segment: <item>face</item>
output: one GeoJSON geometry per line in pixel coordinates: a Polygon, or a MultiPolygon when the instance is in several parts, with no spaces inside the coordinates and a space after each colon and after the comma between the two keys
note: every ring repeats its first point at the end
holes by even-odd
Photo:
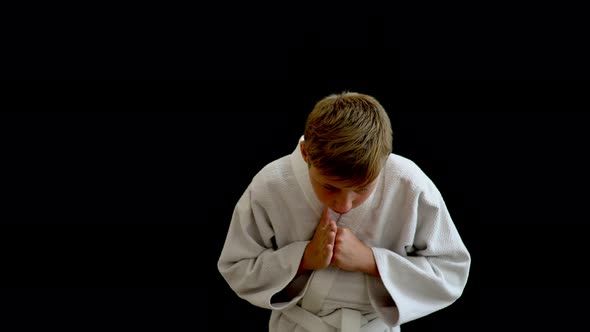
{"type": "Polygon", "coordinates": [[[376,185],[376,180],[364,187],[351,187],[348,183],[337,178],[323,175],[319,172],[318,169],[312,166],[309,170],[309,174],[312,186],[320,202],[338,214],[344,214],[357,207],[367,200],[374,189],[376,185]]]}
{"type": "MultiPolygon", "coordinates": [[[[310,180],[315,193],[320,202],[338,214],[344,214],[357,207],[367,200],[376,186],[376,180],[364,187],[354,187],[345,181],[336,177],[328,176],[323,174],[316,168],[312,166],[309,169],[310,180]]],[[[303,159],[308,162],[304,144],[302,141],[300,145],[303,159]]]]}

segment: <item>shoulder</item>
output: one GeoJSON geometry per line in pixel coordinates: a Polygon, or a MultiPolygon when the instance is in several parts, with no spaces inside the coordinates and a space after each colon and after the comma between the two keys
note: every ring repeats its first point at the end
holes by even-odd
{"type": "Polygon", "coordinates": [[[432,181],[419,165],[412,160],[406,157],[393,153],[387,159],[384,170],[386,174],[385,175],[389,182],[396,182],[401,186],[419,192],[437,192],[436,187],[432,181]]]}
{"type": "Polygon", "coordinates": [[[253,193],[262,192],[274,191],[278,190],[286,185],[294,178],[293,171],[288,154],[265,165],[253,178],[250,186],[253,193]]]}

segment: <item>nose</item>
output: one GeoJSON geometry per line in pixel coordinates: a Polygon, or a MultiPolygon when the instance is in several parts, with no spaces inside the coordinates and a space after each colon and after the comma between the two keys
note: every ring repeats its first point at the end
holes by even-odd
{"type": "Polygon", "coordinates": [[[337,213],[340,214],[344,214],[348,212],[352,209],[354,196],[354,193],[350,192],[352,193],[342,192],[344,193],[341,193],[335,197],[332,206],[332,210],[337,213]]]}

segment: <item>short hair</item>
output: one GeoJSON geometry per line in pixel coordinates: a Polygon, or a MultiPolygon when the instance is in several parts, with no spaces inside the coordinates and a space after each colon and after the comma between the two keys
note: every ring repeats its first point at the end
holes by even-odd
{"type": "Polygon", "coordinates": [[[356,186],[360,187],[368,184],[377,178],[385,162],[392,151],[392,142],[393,136],[390,119],[383,106],[372,96],[355,92],[344,91],[344,92],[327,96],[317,102],[307,118],[304,133],[304,143],[308,158],[309,167],[314,166],[324,175],[335,176],[356,186]]]}

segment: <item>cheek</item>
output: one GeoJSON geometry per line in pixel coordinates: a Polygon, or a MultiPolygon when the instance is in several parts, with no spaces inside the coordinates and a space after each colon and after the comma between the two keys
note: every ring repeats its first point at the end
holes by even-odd
{"type": "Polygon", "coordinates": [[[331,193],[324,191],[320,190],[318,194],[318,198],[321,202],[325,204],[329,204],[332,199],[332,197],[331,193]]]}
{"type": "Polygon", "coordinates": [[[324,190],[315,186],[313,188],[319,201],[323,203],[323,204],[327,204],[328,201],[329,203],[330,196],[329,192],[327,192],[324,190]]]}
{"type": "Polygon", "coordinates": [[[361,194],[357,195],[353,201],[353,205],[356,206],[360,205],[368,199],[370,195],[370,193],[363,193],[365,194],[361,194]]]}

